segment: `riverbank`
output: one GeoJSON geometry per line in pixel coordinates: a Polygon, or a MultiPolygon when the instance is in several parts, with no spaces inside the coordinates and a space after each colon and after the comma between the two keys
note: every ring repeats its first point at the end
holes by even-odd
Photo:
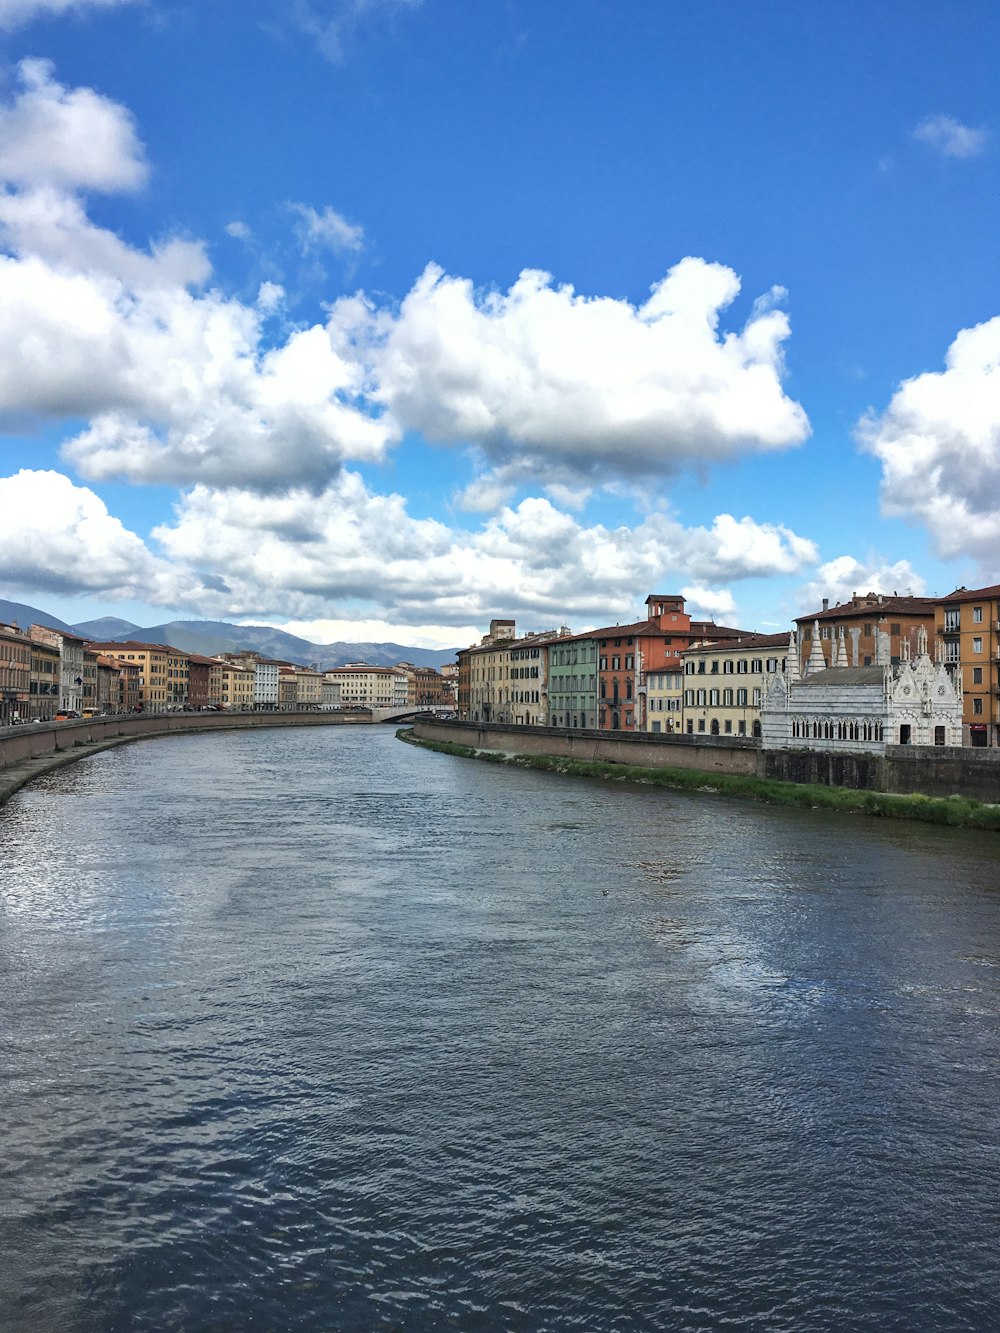
{"type": "Polygon", "coordinates": [[[372,724],[371,713],[356,712],[322,713],[313,712],[181,713],[102,717],[37,725],[26,725],[0,730],[0,807],[18,790],[37,777],[106,749],[139,740],[171,735],[282,727],[372,724]]]}
{"type": "Polygon", "coordinates": [[[763,803],[907,820],[1000,832],[1000,807],[959,796],[931,797],[918,794],[894,794],[823,785],[790,782],[669,767],[644,767],[590,760],[578,760],[542,754],[520,754],[487,750],[417,736],[412,729],[399,729],[396,737],[406,743],[441,753],[514,766],[602,780],[724,795],[763,803]]]}

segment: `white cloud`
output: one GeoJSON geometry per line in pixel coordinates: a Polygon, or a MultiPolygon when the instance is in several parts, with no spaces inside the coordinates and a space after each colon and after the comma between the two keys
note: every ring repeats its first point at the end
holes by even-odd
{"type": "Polygon", "coordinates": [[[46,60],[26,59],[18,66],[19,95],[7,106],[0,106],[0,181],[24,187],[44,186],[114,192],[136,189],[146,181],[147,167],[131,114],[125,108],[87,88],[68,90],[52,78],[52,65],[46,60]]]}
{"type": "Polygon", "coordinates": [[[960,158],[967,158],[979,155],[985,151],[990,137],[988,129],[966,126],[951,116],[940,114],[927,117],[913,131],[914,138],[945,156],[960,158]]]}
{"type": "Polygon", "coordinates": [[[475,293],[471,283],[429,265],[395,314],[352,299],[334,305],[330,328],[343,339],[344,353],[365,357],[376,395],[404,426],[443,444],[477,444],[504,484],[510,477],[560,485],[602,484],[616,478],[652,476],[797,444],[809,434],[805,412],[781,390],[782,344],[790,331],[786,315],[772,308],[751,318],[741,332],[720,332],[720,313],[740,291],[737,276],[724,266],[689,257],[674,266],[638,309],[622,299],[580,297],[570,286],[554,287],[548,274],[525,270],[508,293],[475,293]]]}
{"type": "Polygon", "coordinates": [[[209,596],[199,609],[208,614],[257,615],[267,612],[304,619],[346,619],[345,605],[370,618],[399,625],[480,625],[500,612],[517,615],[524,628],[564,623],[595,623],[635,614],[634,603],[654,587],[687,579],[700,587],[702,605],[732,606],[730,595],[708,585],[793,571],[816,559],[813,545],[789,531],[721,515],[710,528],[687,529],[666,514],[653,514],[636,528],[587,526],[538,497],[499,512],[474,532],[454,531],[436,520],[412,518],[402,496],[371,494],[357,475],[344,471],[323,493],[294,492],[266,498],[251,492],[196,487],[182,498],[174,520],[153,533],[170,560],[183,568],[224,570],[229,593],[209,596]]]}
{"type": "Polygon", "coordinates": [[[685,610],[693,619],[706,619],[719,623],[738,624],[738,612],[732,593],[727,589],[718,590],[694,585],[683,587],[681,591],[686,600],[685,610]]]}
{"type": "Polygon", "coordinates": [[[968,555],[977,559],[988,576],[1000,575],[1000,316],[961,332],[948,350],[944,372],[926,372],[902,383],[883,414],[870,413],[858,424],[857,437],[882,463],[881,501],[884,513],[924,524],[942,556],[968,555]]]}
{"type": "Polygon", "coordinates": [[[0,176],[14,188],[0,189],[0,417],[89,418],[89,425],[64,446],[64,454],[89,479],[123,477],[135,482],[239,484],[271,489],[300,485],[322,488],[346,458],[375,461],[398,434],[393,420],[359,406],[363,371],[336,353],[323,327],[296,329],[277,347],[264,338],[263,322],[279,307],[283,294],[277,283],[263,283],[252,307],[213,291],[194,293],[211,275],[203,245],[175,238],[156,243],[144,253],[89,220],[77,190],[130,188],[141,183],[146,170],[130,119],[122,109],[87,90],[65,90],[44,61],[21,65],[21,91],[0,110],[0,176]]]}
{"type": "Polygon", "coordinates": [[[805,614],[821,608],[823,599],[827,598],[831,606],[849,601],[855,594],[862,595],[869,592],[918,596],[925,596],[925,582],[907,560],[899,560],[892,564],[875,561],[862,562],[849,555],[842,555],[818,567],[814,578],[800,589],[797,598],[800,610],[805,614]]]}
{"type": "Polygon", "coordinates": [[[315,39],[320,50],[332,61],[339,63],[344,59],[347,45],[362,25],[389,21],[397,14],[420,6],[423,0],[293,0],[292,13],[299,27],[307,34],[315,39]]]}
{"type": "Polygon", "coordinates": [[[235,239],[243,240],[247,240],[251,238],[252,234],[250,227],[244,222],[240,220],[234,220],[224,227],[226,234],[235,239]]]}
{"type": "Polygon", "coordinates": [[[74,485],[66,476],[55,472],[23,470],[13,476],[0,479],[0,579],[14,586],[51,593],[100,593],[114,599],[138,596],[148,601],[168,604],[198,595],[198,580],[177,579],[176,571],[152,555],[140,538],[109,513],[103,502],[92,490],[74,485]]]}
{"type": "Polygon", "coordinates": [[[293,203],[288,206],[298,217],[298,233],[304,252],[317,248],[326,248],[337,254],[360,252],[364,245],[364,230],[360,225],[352,224],[341,214],[328,206],[321,214],[309,205],[293,203]]]}
{"type": "MultiPolygon", "coordinates": [[[[399,642],[400,625],[381,620],[363,619],[343,620],[319,619],[282,622],[281,629],[318,645],[338,642],[365,643],[399,642]]],[[[434,650],[449,650],[465,646],[481,637],[482,629],[472,624],[465,626],[441,626],[413,624],[406,627],[405,635],[408,646],[434,650]]]]}
{"type": "Polygon", "coordinates": [[[12,29],[23,25],[37,18],[52,16],[57,17],[91,8],[109,8],[131,3],[134,0],[0,0],[0,29],[12,29]]]}

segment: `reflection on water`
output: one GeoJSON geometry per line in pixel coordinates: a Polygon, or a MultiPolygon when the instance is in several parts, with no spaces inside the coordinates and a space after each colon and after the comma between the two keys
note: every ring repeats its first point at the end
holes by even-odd
{"type": "Polygon", "coordinates": [[[373,1329],[984,1330],[1000,1327],[995,1222],[1000,1036],[1000,903],[995,836],[793,811],[494,767],[413,750],[374,728],[335,728],[148,741],[106,753],[39,780],[0,812],[0,1069],[4,1132],[0,1169],[0,1328],[23,1330],[373,1329]]]}

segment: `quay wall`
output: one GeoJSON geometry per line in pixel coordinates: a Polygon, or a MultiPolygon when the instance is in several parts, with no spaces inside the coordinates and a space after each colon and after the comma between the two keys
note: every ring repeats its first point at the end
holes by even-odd
{"type": "Polygon", "coordinates": [[[524,728],[487,724],[417,720],[412,727],[418,738],[513,754],[538,755],[654,768],[663,767],[881,792],[899,795],[920,794],[933,797],[959,796],[987,803],[1000,803],[1000,749],[974,749],[970,747],[889,746],[880,754],[822,752],[802,750],[762,750],[759,741],[748,738],[614,733],[542,727],[524,728]]]}
{"type": "Polygon", "coordinates": [[[270,727],[320,726],[371,723],[368,712],[356,713],[279,712],[217,713],[212,712],[112,716],[105,718],[81,719],[41,724],[28,724],[0,729],[0,772],[61,752],[81,751],[86,753],[127,740],[181,733],[224,731],[270,727]]]}
{"type": "Polygon", "coordinates": [[[414,734],[419,738],[514,754],[546,755],[569,759],[644,767],[668,767],[744,776],[758,776],[758,743],[750,739],[617,732],[546,727],[505,727],[500,724],[483,724],[446,721],[417,720],[413,724],[414,734]]]}

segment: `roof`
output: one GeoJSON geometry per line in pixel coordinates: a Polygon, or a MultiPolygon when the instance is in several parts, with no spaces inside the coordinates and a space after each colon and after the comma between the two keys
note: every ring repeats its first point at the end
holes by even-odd
{"type": "Polygon", "coordinates": [[[860,667],[830,667],[805,675],[795,686],[881,686],[884,680],[885,670],[882,666],[860,667]]]}
{"type": "Polygon", "coordinates": [[[738,633],[736,638],[727,637],[715,642],[698,644],[682,650],[682,655],[698,652],[725,651],[729,650],[746,649],[788,648],[789,633],[767,635],[747,631],[738,633]]]}
{"type": "Polygon", "coordinates": [[[992,586],[971,590],[963,587],[940,599],[941,602],[988,600],[1000,598],[1000,585],[990,585],[992,586]]]}
{"type": "Polygon", "coordinates": [[[863,597],[857,597],[848,602],[795,618],[798,625],[815,621],[834,621],[847,619],[872,620],[894,614],[933,617],[936,599],[923,597],[869,594],[863,597]],[[879,598],[873,603],[868,602],[871,597],[879,598]]]}
{"type": "Polygon", "coordinates": [[[188,654],[169,645],[128,640],[124,641],[97,642],[87,641],[87,647],[100,652],[118,655],[127,650],[148,652],[153,651],[181,656],[187,658],[188,654]]]}

